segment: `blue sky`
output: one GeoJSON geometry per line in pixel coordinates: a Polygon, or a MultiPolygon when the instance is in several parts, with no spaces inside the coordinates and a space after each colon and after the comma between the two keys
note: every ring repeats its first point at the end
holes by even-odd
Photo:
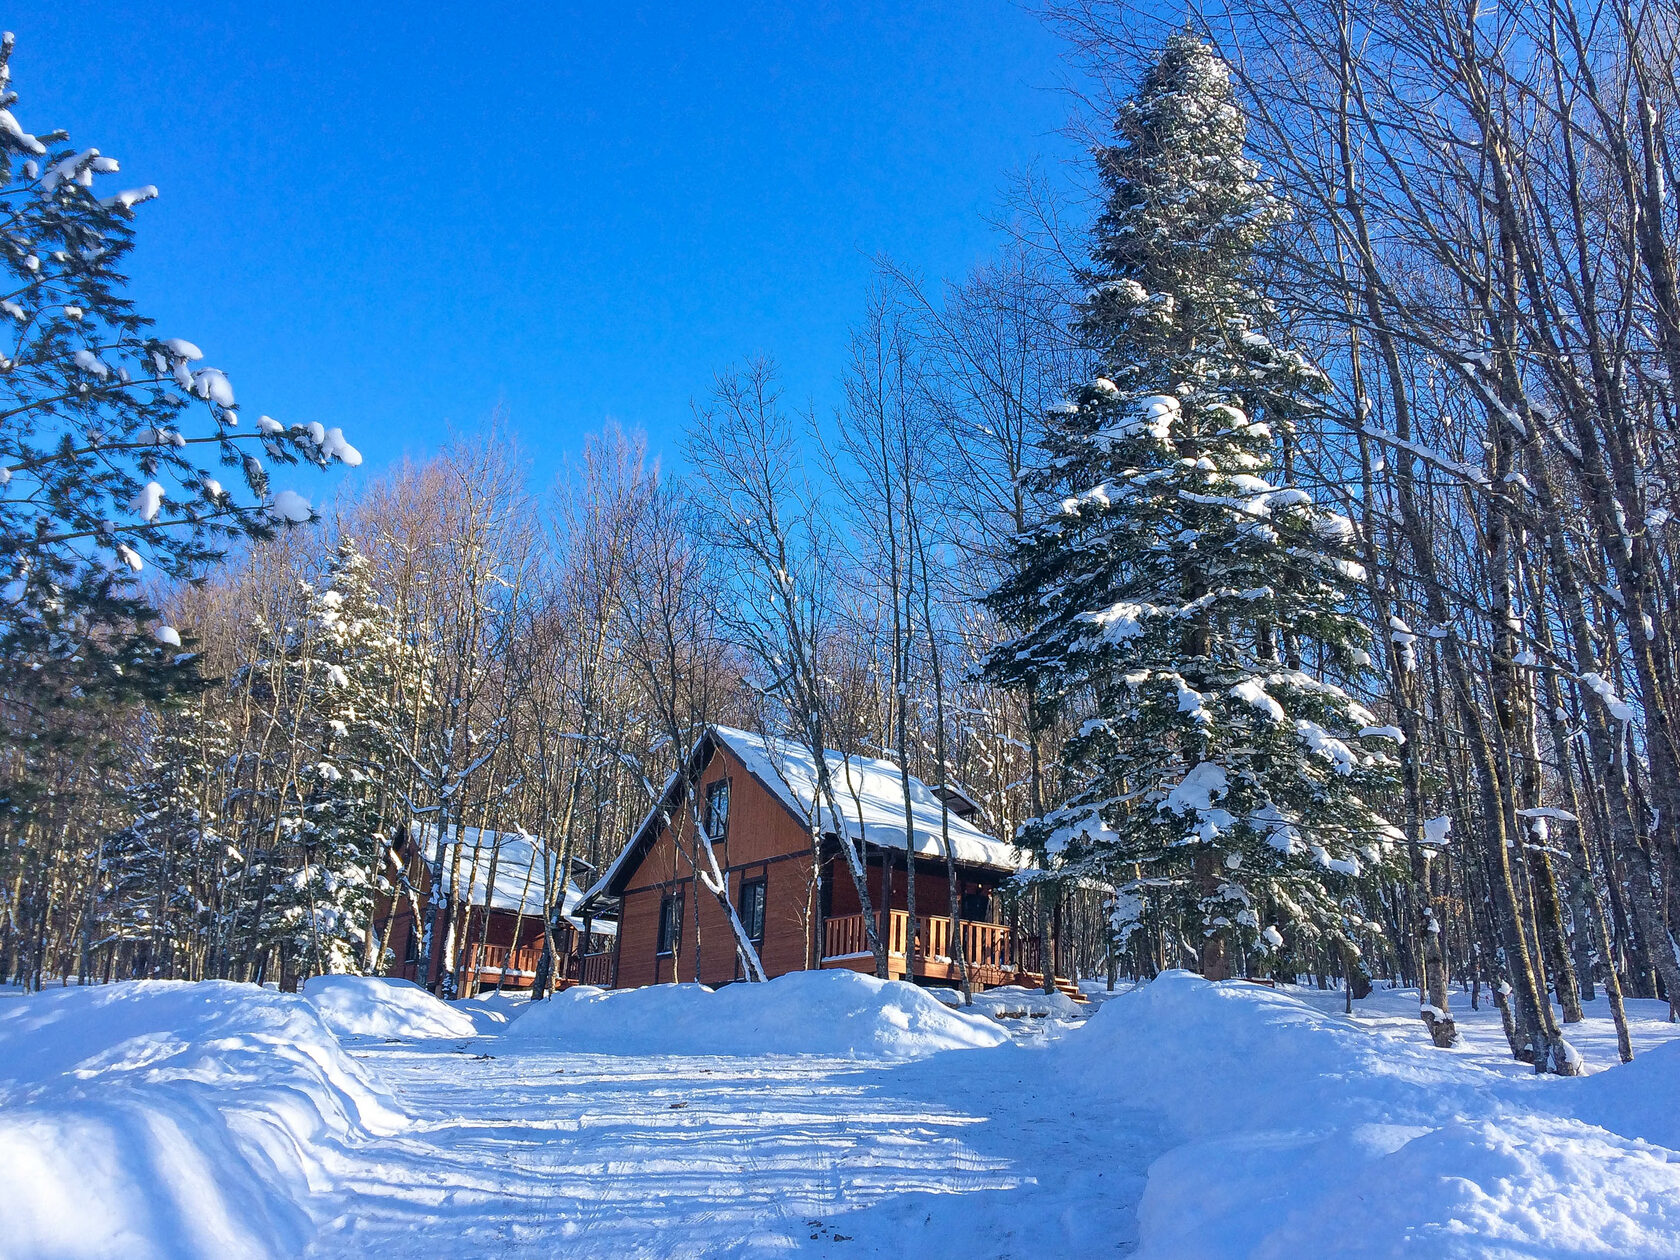
{"type": "Polygon", "coordinates": [[[940,4],[484,4],[426,13],[421,5],[103,4],[12,0],[4,20],[19,36],[13,66],[20,122],[35,132],[58,126],[123,161],[122,184],[157,183],[163,197],[141,209],[133,293],[163,334],[189,337],[232,377],[245,412],[341,425],[374,469],[479,426],[501,404],[542,482],[607,417],[647,432],[656,450],[672,457],[690,404],[719,368],[761,351],[779,359],[792,397],[832,409],[848,326],[860,311],[875,253],[884,251],[933,277],[960,275],[997,244],[985,221],[1010,171],[1069,157],[1059,40],[1030,9],[1001,0],[940,4]]]}

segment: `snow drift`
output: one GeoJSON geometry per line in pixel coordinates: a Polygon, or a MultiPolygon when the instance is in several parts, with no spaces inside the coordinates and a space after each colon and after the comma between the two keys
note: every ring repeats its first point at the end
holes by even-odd
{"type": "MultiPolygon", "coordinates": [[[[1060,991],[1049,993],[1012,984],[974,993],[967,1009],[968,1013],[985,1015],[995,1019],[1077,1019],[1084,1017],[1084,1008],[1060,991]]],[[[927,990],[946,1006],[962,1009],[961,992],[949,988],[935,988],[927,990]]]]}
{"type": "Polygon", "coordinates": [[[450,1009],[469,1018],[480,1034],[497,1034],[505,1031],[505,1027],[532,1008],[530,991],[508,990],[498,994],[493,990],[486,990],[470,998],[459,998],[450,1004],[450,1009]]]}
{"type": "Polygon", "coordinates": [[[1059,1048],[1069,1077],[1085,1089],[1156,1108],[1180,1142],[1154,1163],[1139,1209],[1142,1256],[1190,1258],[1235,1255],[1373,1257],[1424,1252],[1441,1257],[1680,1256],[1680,1154],[1643,1141],[1667,1121],[1653,1119],[1651,1132],[1594,1127],[1673,1113],[1680,1088],[1674,1069],[1680,1044],[1653,1051],[1647,1064],[1577,1080],[1505,1077],[1459,1055],[1352,1026],[1281,992],[1240,983],[1215,985],[1179,972],[1108,1002],[1059,1048]]]}
{"type": "Polygon", "coordinates": [[[1567,1091],[1573,1116],[1617,1133],[1680,1152],[1680,1039],[1651,1049],[1641,1048],[1634,1062],[1585,1077],[1567,1091]]]}
{"type": "Polygon", "coordinates": [[[329,1029],[337,1035],[411,1039],[469,1037],[477,1035],[478,1025],[468,1012],[448,1005],[414,982],[403,979],[341,975],[317,976],[305,982],[303,993],[329,1029]]]}
{"type": "Polygon", "coordinates": [[[991,1020],[950,1010],[926,992],[904,982],[882,980],[848,971],[793,972],[761,984],[734,984],[715,991],[694,984],[676,984],[617,991],[580,987],[566,990],[522,1015],[504,1034],[504,1041],[538,1043],[545,1049],[607,1054],[820,1055],[842,1057],[911,1059],[946,1050],[998,1046],[1009,1039],[991,1020]]]}
{"type": "Polygon", "coordinates": [[[317,1180],[320,1151],[369,1134],[396,1132],[406,1121],[393,1102],[366,1079],[306,1000],[247,985],[146,981],[48,993],[8,1001],[0,1011],[0,1183],[7,1187],[0,1257],[213,1257],[297,1254],[314,1232],[303,1206],[317,1180]]]}

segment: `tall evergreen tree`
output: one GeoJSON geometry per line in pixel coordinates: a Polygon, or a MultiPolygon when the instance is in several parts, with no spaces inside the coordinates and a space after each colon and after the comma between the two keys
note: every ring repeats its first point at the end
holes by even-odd
{"type": "Polygon", "coordinates": [[[132,942],[131,960],[138,974],[166,978],[196,977],[193,947],[213,921],[214,888],[225,867],[225,841],[217,832],[217,771],[232,750],[227,722],[199,703],[171,700],[147,723],[152,729],[124,800],[134,813],[129,823],[105,842],[100,865],[103,878],[96,925],[102,944],[112,940],[132,942]]]}
{"type": "MultiPolygon", "coordinates": [[[[96,148],[72,149],[63,131],[32,135],[14,117],[9,65],[13,36],[0,36],[0,391],[0,733],[20,744],[64,729],[50,717],[66,707],[108,703],[138,694],[158,697],[195,683],[173,628],[148,626],[159,617],[135,578],[147,566],[177,578],[196,578],[235,541],[311,518],[311,507],[297,491],[271,488],[266,463],[359,464],[360,456],[337,429],[242,416],[229,380],[186,339],[156,336],[125,294],[124,259],[132,247],[135,207],[158,194],[153,186],[111,191],[118,161],[96,148]]],[[[28,796],[15,782],[0,788],[0,808],[28,796]]]]}
{"type": "Polygon", "coordinates": [[[1108,202],[1094,229],[1089,292],[1076,327],[1101,372],[1053,417],[1036,489],[1058,507],[1016,539],[1014,573],[990,596],[993,607],[1019,634],[992,654],[987,669],[994,681],[1034,692],[1040,720],[1083,719],[1061,753],[1059,803],[1024,828],[1025,840],[1067,869],[1097,873],[1119,885],[1115,930],[1123,937],[1147,901],[1175,914],[1198,943],[1204,975],[1225,977],[1232,943],[1265,950],[1283,945],[1280,924],[1304,942],[1326,934],[1351,951],[1341,893],[1366,865],[1384,859],[1392,831],[1366,803],[1392,772],[1375,719],[1337,686],[1366,668],[1363,627],[1347,610],[1359,578],[1352,524],[1286,482],[1283,455],[1298,419],[1328,387],[1322,372],[1259,332],[1272,314],[1252,279],[1255,251],[1285,215],[1244,153],[1245,125],[1225,64],[1203,40],[1175,34],[1117,118],[1118,143],[1097,153],[1108,202]]]}
{"type": "Polygon", "coordinates": [[[369,563],[352,539],[344,538],[330,561],[327,585],[306,590],[306,622],[295,642],[296,666],[291,675],[303,690],[294,735],[304,750],[297,775],[298,806],[284,822],[294,850],[294,867],[276,883],[267,902],[267,939],[280,948],[299,975],[358,972],[376,965],[371,939],[373,899],[377,892],[389,892],[381,871],[381,772],[388,769],[388,704],[394,675],[405,655],[393,619],[373,588],[369,563]]]}

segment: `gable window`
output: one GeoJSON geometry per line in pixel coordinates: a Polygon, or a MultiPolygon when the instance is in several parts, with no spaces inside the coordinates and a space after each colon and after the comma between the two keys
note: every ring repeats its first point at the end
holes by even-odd
{"type": "Polygon", "coordinates": [[[730,799],[730,783],[728,779],[721,779],[706,786],[704,826],[713,843],[720,843],[726,839],[730,799]]]}
{"type": "Polygon", "coordinates": [[[764,937],[767,881],[763,876],[744,882],[741,887],[739,902],[739,913],[742,924],[748,936],[755,945],[762,945],[764,937]]]}
{"type": "Polygon", "coordinates": [[[661,902],[658,928],[657,951],[658,955],[671,955],[680,948],[684,897],[681,893],[664,895],[661,902]]]}

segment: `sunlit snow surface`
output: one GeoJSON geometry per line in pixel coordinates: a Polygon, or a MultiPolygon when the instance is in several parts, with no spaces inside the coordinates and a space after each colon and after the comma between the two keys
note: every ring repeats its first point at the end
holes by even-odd
{"type": "Polygon", "coordinates": [[[1000,993],[983,1005],[1011,1035],[998,1045],[933,1009],[935,995],[835,973],[720,994],[717,1053],[698,1053],[709,996],[694,990],[565,1004],[583,1024],[559,1031],[559,1003],[514,1037],[530,1005],[509,995],[447,1007],[409,988],[336,980],[334,1023],[385,1031],[333,1037],[308,1000],[237,986],[130,986],[0,999],[0,1179],[10,1188],[0,1256],[1022,1256],[1680,1256],[1680,1042],[1658,1003],[1632,1003],[1638,1062],[1619,1068],[1603,1001],[1566,1033],[1597,1072],[1584,1080],[1535,1079],[1505,1054],[1495,1013],[1453,993],[1466,1044],[1445,1054],[1429,1048],[1411,991],[1379,990],[1344,1017],[1340,993],[1207,983],[1179,974],[1113,997],[1087,981],[1095,1016],[1025,992],[1000,993]],[[467,1014],[478,1035],[425,1036],[467,1014]],[[827,1005],[861,1032],[817,1030],[827,1005]],[[658,1048],[664,997],[673,1048],[658,1048]],[[823,1043],[853,1052],[774,1053],[823,1043]],[[599,1052],[608,1033],[624,1039],[624,1051],[599,1052]]]}
{"type": "Polygon", "coordinates": [[[314,1254],[664,1256],[887,1255],[909,1245],[925,1255],[1093,1255],[1119,1251],[1135,1238],[1133,1211],[1155,1140],[1116,1141],[1148,1124],[1125,1105],[1081,1103],[1042,1078],[1046,1056],[1022,1048],[956,1052],[901,1065],[821,1057],[626,1057],[521,1051],[474,1045],[372,1046],[354,1051],[418,1118],[412,1132],[370,1144],[346,1171],[344,1212],[327,1223],[314,1254]]]}

